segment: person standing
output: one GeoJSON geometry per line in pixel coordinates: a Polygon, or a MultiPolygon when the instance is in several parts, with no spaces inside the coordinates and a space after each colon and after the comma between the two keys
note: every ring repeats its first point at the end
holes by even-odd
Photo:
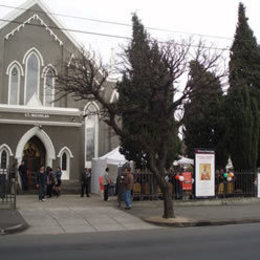
{"type": "Polygon", "coordinates": [[[123,182],[124,188],[125,202],[126,206],[125,209],[131,209],[132,204],[131,197],[131,190],[133,189],[134,181],[133,174],[131,172],[131,168],[129,167],[127,167],[125,171],[125,176],[123,182]]]}
{"type": "Polygon", "coordinates": [[[104,201],[107,201],[108,200],[109,192],[109,188],[111,181],[111,179],[109,175],[109,168],[107,167],[105,171],[103,179],[104,189],[104,201]]]}
{"type": "Polygon", "coordinates": [[[21,164],[18,169],[22,182],[22,190],[25,191],[28,189],[28,182],[27,171],[27,167],[25,166],[25,162],[23,161],[22,160],[21,164]]]}
{"type": "Polygon", "coordinates": [[[60,166],[57,167],[55,182],[55,189],[54,187],[57,196],[60,196],[61,192],[61,182],[62,172],[60,166]]]}
{"type": "Polygon", "coordinates": [[[118,205],[119,208],[121,208],[121,201],[124,201],[124,188],[123,184],[124,176],[122,173],[119,173],[116,181],[116,190],[118,205]]]}
{"type": "Polygon", "coordinates": [[[9,174],[10,186],[10,193],[13,194],[11,195],[16,194],[16,187],[17,171],[17,164],[18,166],[17,162],[15,162],[12,164],[12,168],[11,166],[9,174]]]}
{"type": "Polygon", "coordinates": [[[48,167],[47,167],[46,171],[47,177],[47,195],[48,197],[52,197],[54,182],[54,174],[52,168],[48,167]]]}
{"type": "Polygon", "coordinates": [[[45,195],[47,183],[47,174],[46,174],[44,166],[41,166],[39,172],[37,174],[37,187],[39,190],[39,200],[41,201],[45,201],[45,195]]]}
{"type": "Polygon", "coordinates": [[[175,199],[182,199],[183,194],[182,189],[182,185],[180,180],[180,176],[182,176],[182,173],[179,172],[178,171],[174,177],[174,187],[175,195],[175,199]]]}
{"type": "Polygon", "coordinates": [[[81,178],[81,197],[85,196],[84,195],[84,192],[86,192],[86,196],[89,197],[90,197],[89,192],[90,187],[91,173],[91,168],[85,168],[82,173],[81,178]]]}

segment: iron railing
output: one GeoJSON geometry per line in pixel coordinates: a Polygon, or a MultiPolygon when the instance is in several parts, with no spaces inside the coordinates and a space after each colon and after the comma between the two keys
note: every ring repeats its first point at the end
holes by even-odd
{"type": "Polygon", "coordinates": [[[235,172],[234,175],[230,181],[222,176],[216,176],[215,185],[215,190],[216,196],[219,198],[232,197],[255,197],[257,194],[257,174],[253,172],[235,172]]]}
{"type": "Polygon", "coordinates": [[[2,170],[0,170],[0,209],[15,209],[16,207],[16,196],[17,186],[17,182],[16,178],[9,178],[9,176],[7,172],[2,170]]]}
{"type": "MultiPolygon", "coordinates": [[[[227,178],[223,176],[215,176],[215,198],[219,199],[223,198],[234,197],[255,197],[257,194],[257,174],[253,172],[236,172],[232,178],[227,178]]],[[[160,199],[164,197],[154,175],[150,173],[146,172],[142,173],[134,174],[134,185],[132,194],[134,200],[147,200],[160,199]]],[[[174,178],[174,176],[169,176],[168,179],[169,183],[171,186],[173,199],[196,199],[195,194],[195,184],[193,184],[191,190],[182,190],[181,183],[174,178]]]]}

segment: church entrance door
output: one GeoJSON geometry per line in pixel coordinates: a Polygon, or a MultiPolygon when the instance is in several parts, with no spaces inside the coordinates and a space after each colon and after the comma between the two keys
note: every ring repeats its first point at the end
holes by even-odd
{"type": "Polygon", "coordinates": [[[24,161],[27,168],[28,182],[28,188],[31,190],[36,188],[36,181],[37,173],[41,165],[45,165],[46,152],[45,148],[43,144],[39,138],[35,136],[34,136],[25,144],[23,152],[23,161],[24,161]]]}

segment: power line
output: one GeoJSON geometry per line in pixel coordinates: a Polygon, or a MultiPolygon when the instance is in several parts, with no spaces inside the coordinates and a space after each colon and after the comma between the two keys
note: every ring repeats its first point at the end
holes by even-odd
{"type": "MultiPolygon", "coordinates": [[[[85,17],[79,16],[70,15],[61,13],[47,12],[34,9],[30,9],[33,11],[36,11],[42,13],[46,13],[51,15],[63,17],[89,21],[107,24],[117,25],[119,26],[132,27],[132,25],[127,23],[118,22],[105,20],[89,18],[85,17]]],[[[203,37],[220,39],[232,41],[233,39],[228,37],[222,36],[213,35],[196,33],[187,32],[181,31],[177,31],[168,29],[153,27],[145,27],[146,29],[164,32],[174,33],[191,35],[192,36],[196,36],[203,37]]],[[[9,5],[0,4],[0,7],[19,10],[28,10],[28,9],[21,7],[17,7],[9,5]]]]}
{"type": "MultiPolygon", "coordinates": [[[[48,25],[49,28],[53,29],[57,29],[59,30],[72,32],[77,33],[88,34],[92,35],[108,37],[115,38],[119,38],[128,40],[132,39],[130,37],[117,35],[101,33],[94,32],[81,30],[77,29],[64,28],[55,26],[48,25]]],[[[22,24],[25,22],[13,21],[15,20],[1,19],[0,17],[0,21],[12,23],[18,24],[22,24]]],[[[36,24],[35,24],[30,24],[31,26],[42,27],[43,29],[44,25],[36,24]]]]}
{"type": "MultiPolygon", "coordinates": [[[[54,26],[48,25],[49,28],[59,30],[77,33],[93,35],[98,36],[114,38],[127,40],[131,40],[131,37],[118,35],[102,33],[88,31],[75,29],[65,28],[54,26]]],[[[176,43],[177,45],[184,46],[189,47],[187,46],[196,47],[201,47],[205,49],[211,49],[225,51],[229,51],[229,48],[224,48],[208,46],[203,46],[191,44],[180,43],[176,43]]],[[[0,21],[5,22],[13,23],[18,24],[22,24],[25,22],[13,21],[15,20],[1,19],[0,17],[0,21]]],[[[44,25],[38,24],[30,24],[30,26],[34,26],[44,28],[44,25]]],[[[164,43],[166,42],[159,41],[159,43],[164,43]]]]}

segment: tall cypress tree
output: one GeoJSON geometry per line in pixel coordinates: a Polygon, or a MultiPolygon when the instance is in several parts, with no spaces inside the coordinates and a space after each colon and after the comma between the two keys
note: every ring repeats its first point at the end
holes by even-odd
{"type": "Polygon", "coordinates": [[[184,139],[188,156],[192,158],[194,157],[194,148],[200,148],[213,149],[216,153],[216,169],[224,168],[227,162],[227,153],[225,141],[225,124],[223,106],[223,93],[219,79],[211,72],[207,71],[203,65],[193,60],[190,64],[190,73],[189,71],[190,79],[188,84],[193,93],[189,101],[185,106],[184,121],[184,139]]]}
{"type": "Polygon", "coordinates": [[[259,113],[257,95],[257,89],[259,88],[260,80],[260,57],[256,39],[247,22],[247,19],[245,15],[245,8],[242,3],[240,3],[238,13],[238,22],[234,39],[230,54],[229,71],[229,79],[230,87],[228,93],[227,102],[229,133],[229,147],[232,161],[236,170],[255,170],[257,162],[259,133],[259,113]]]}
{"type": "MultiPolygon", "coordinates": [[[[128,129],[133,135],[142,132],[144,137],[148,143],[152,142],[156,144],[156,140],[161,138],[157,135],[162,129],[162,125],[158,124],[160,120],[160,115],[163,111],[158,110],[160,99],[162,103],[165,100],[163,96],[168,94],[167,101],[171,104],[173,97],[173,93],[170,89],[170,83],[168,89],[160,86],[161,82],[163,84],[168,80],[165,76],[159,79],[157,75],[164,75],[166,70],[162,55],[156,42],[152,42],[136,15],[133,15],[132,19],[133,25],[133,37],[131,42],[125,53],[130,66],[125,72],[122,81],[118,83],[119,97],[119,103],[129,104],[133,110],[127,111],[122,111],[122,121],[124,129],[128,129]],[[139,110],[147,111],[147,116],[139,118],[140,115],[139,110]]],[[[149,167],[149,153],[141,148],[139,144],[131,141],[125,138],[121,138],[121,152],[125,155],[127,159],[135,161],[138,167],[149,167]]],[[[178,139],[173,115],[169,115],[171,133],[169,141],[170,147],[167,158],[165,168],[170,166],[180,149],[180,142],[178,139]]]]}
{"type": "Polygon", "coordinates": [[[141,136],[143,145],[136,141],[131,140],[126,136],[121,136],[121,151],[129,159],[134,160],[142,166],[143,163],[155,176],[164,196],[164,217],[174,217],[171,185],[165,181],[165,170],[173,162],[178,146],[177,128],[173,113],[174,109],[173,94],[174,96],[173,79],[175,75],[172,69],[172,64],[164,50],[157,42],[150,39],[141,23],[135,14],[132,18],[133,26],[133,35],[131,43],[125,51],[125,59],[128,62],[125,68],[122,80],[118,84],[119,98],[117,106],[122,107],[121,115],[122,123],[122,128],[133,136],[141,136]]]}

